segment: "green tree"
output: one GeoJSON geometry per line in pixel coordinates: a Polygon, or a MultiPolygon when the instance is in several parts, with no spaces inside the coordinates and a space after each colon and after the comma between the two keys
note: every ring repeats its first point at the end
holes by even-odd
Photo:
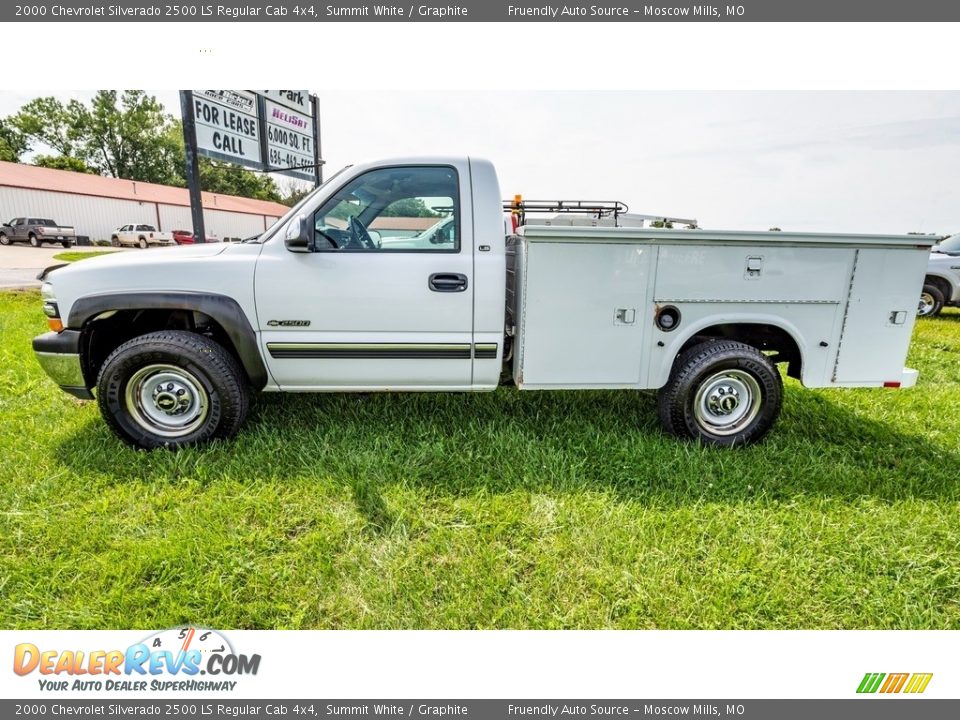
{"type": "Polygon", "coordinates": [[[21,156],[27,151],[28,147],[27,138],[14,126],[7,120],[0,119],[0,160],[10,162],[18,162],[21,156]]]}
{"type": "Polygon", "coordinates": [[[290,207],[294,206],[299,202],[314,189],[313,187],[296,185],[290,182],[282,193],[280,202],[290,207]]]}
{"type": "Polygon", "coordinates": [[[103,174],[135,180],[165,184],[175,181],[177,173],[178,146],[170,140],[169,128],[173,118],[163,112],[163,107],[155,98],[140,90],[127,90],[118,95],[117,91],[99,90],[88,107],[82,106],[77,122],[84,140],[86,155],[80,157],[103,174]]]}
{"type": "Polygon", "coordinates": [[[434,211],[429,208],[421,198],[405,198],[394,202],[384,209],[382,216],[387,217],[442,217],[441,214],[434,211]]]}
{"type": "Polygon", "coordinates": [[[84,161],[74,157],[64,155],[54,156],[42,155],[34,158],[32,164],[36,166],[64,170],[89,174],[97,174],[95,170],[87,165],[84,161]]]}
{"type": "Polygon", "coordinates": [[[36,98],[28,102],[14,115],[9,118],[8,122],[31,143],[39,143],[53,150],[59,154],[83,158],[86,151],[81,137],[82,131],[78,123],[78,115],[86,108],[78,101],[72,100],[66,105],[53,96],[36,98]]]}
{"type": "MultiPolygon", "coordinates": [[[[37,98],[25,104],[8,122],[33,145],[39,145],[54,151],[58,155],[73,159],[100,174],[146,182],[169,183],[176,179],[177,145],[171,143],[169,129],[173,118],[164,113],[162,105],[153,97],[140,90],[115,91],[99,90],[88,105],[74,99],[65,104],[54,97],[37,98]]],[[[69,168],[71,161],[63,161],[63,167],[69,168]]]]}

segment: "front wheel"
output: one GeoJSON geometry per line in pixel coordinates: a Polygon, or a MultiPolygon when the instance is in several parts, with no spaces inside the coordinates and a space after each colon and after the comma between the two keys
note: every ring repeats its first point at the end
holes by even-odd
{"type": "Polygon", "coordinates": [[[757,349],[743,343],[721,339],[708,341],[692,347],[677,358],[667,384],[658,392],[658,415],[665,428],[677,436],[700,441],[706,444],[725,447],[748,444],[760,440],[774,425],[779,415],[782,403],[782,380],[773,363],[757,349]]]}
{"type": "Polygon", "coordinates": [[[121,245],[118,237],[114,236],[111,239],[111,246],[119,248],[121,245]]]}
{"type": "Polygon", "coordinates": [[[118,347],[103,364],[98,381],[98,402],[102,415],[115,434],[127,443],[144,449],[175,448],[201,443],[216,438],[230,438],[239,430],[248,409],[248,388],[243,372],[235,358],[215,341],[195,333],[183,331],[160,331],[137,337],[118,347]]]}
{"type": "Polygon", "coordinates": [[[940,289],[935,285],[929,284],[924,284],[921,294],[918,309],[918,317],[934,317],[940,313],[944,304],[944,296],[940,289]]]}

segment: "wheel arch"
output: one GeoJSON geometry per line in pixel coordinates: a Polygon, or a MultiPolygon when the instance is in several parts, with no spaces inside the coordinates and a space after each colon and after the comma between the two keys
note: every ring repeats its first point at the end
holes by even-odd
{"type": "Polygon", "coordinates": [[[949,278],[939,274],[929,272],[925,275],[924,284],[931,284],[937,287],[943,295],[945,304],[952,302],[954,291],[953,286],[949,278]]]}
{"type": "Polygon", "coordinates": [[[267,370],[259,350],[257,337],[245,313],[237,301],[227,296],[209,293],[163,292],[110,293],[86,296],[76,300],[70,310],[67,326],[81,331],[80,345],[85,377],[89,387],[95,385],[97,372],[108,354],[121,343],[135,336],[160,329],[193,329],[206,326],[213,337],[238,359],[254,389],[261,390],[267,383],[267,370]]]}
{"type": "Polygon", "coordinates": [[[651,386],[658,388],[666,384],[677,358],[692,346],[716,338],[738,341],[756,348],[763,352],[772,351],[776,354],[770,358],[775,363],[787,362],[788,366],[788,376],[801,380],[804,365],[805,345],[801,339],[802,335],[797,327],[781,318],[760,315],[734,316],[722,319],[715,316],[703,319],[685,330],[684,334],[674,339],[668,347],[670,359],[658,368],[656,376],[651,378],[651,386]]]}

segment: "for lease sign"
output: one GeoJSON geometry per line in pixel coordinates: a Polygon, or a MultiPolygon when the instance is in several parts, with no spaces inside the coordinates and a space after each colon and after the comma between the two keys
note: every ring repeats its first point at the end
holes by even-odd
{"type": "Polygon", "coordinates": [[[192,99],[196,126],[197,151],[214,158],[258,168],[262,167],[259,124],[256,96],[252,92],[236,90],[194,90],[192,99]]]}

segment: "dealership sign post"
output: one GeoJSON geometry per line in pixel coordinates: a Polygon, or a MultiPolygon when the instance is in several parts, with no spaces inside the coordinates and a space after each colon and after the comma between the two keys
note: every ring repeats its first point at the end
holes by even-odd
{"type": "Polygon", "coordinates": [[[181,105],[186,155],[186,171],[191,203],[195,242],[205,242],[202,212],[198,155],[263,172],[273,172],[320,184],[322,180],[322,160],[320,156],[319,116],[317,97],[304,90],[181,90],[181,105]]]}

